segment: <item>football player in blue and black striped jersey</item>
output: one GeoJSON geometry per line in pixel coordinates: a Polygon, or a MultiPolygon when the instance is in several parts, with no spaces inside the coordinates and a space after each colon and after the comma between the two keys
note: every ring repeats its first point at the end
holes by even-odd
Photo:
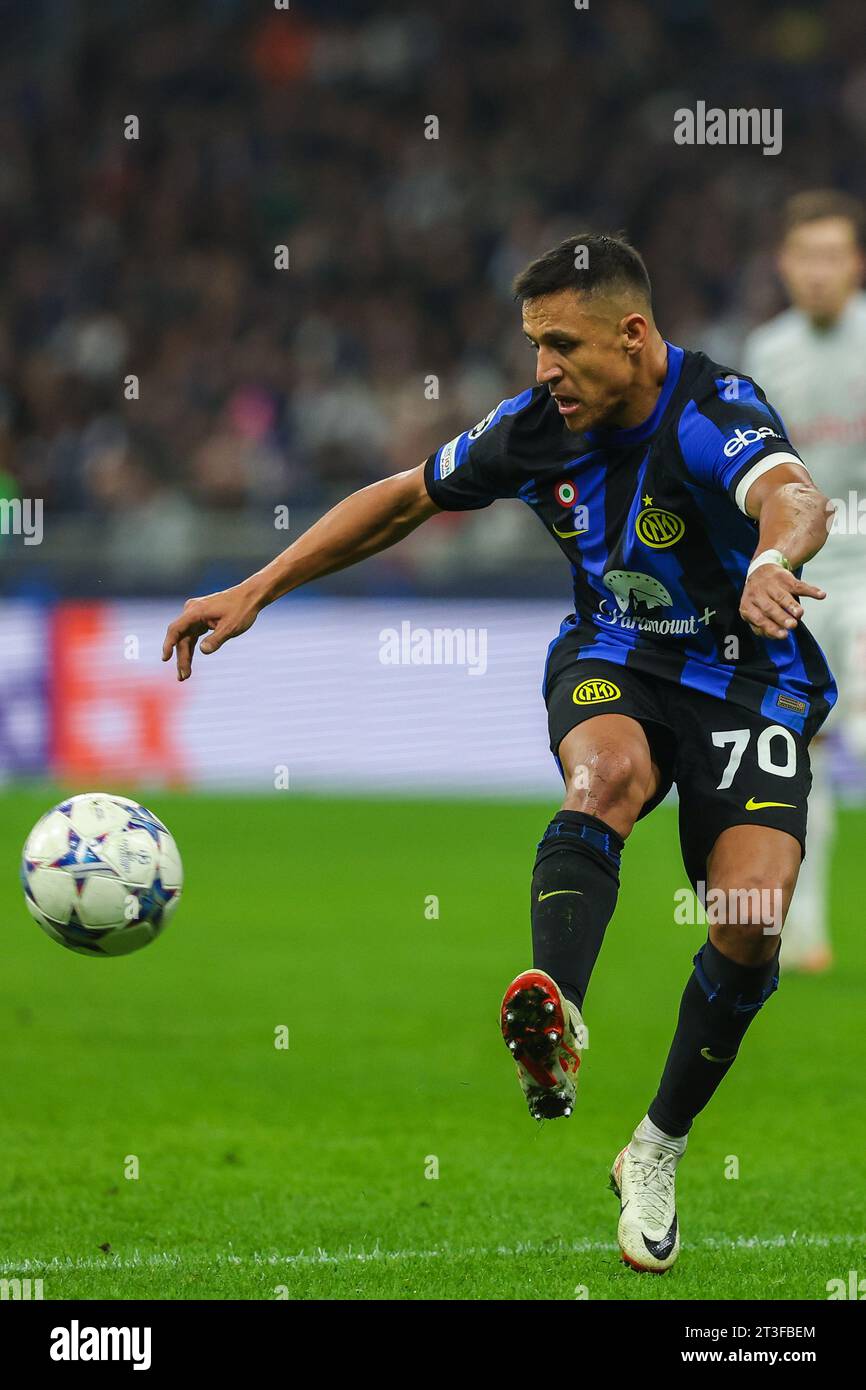
{"type": "Polygon", "coordinates": [[[350,495],[259,573],[232,589],[190,601],[166,634],[164,660],[176,652],[179,679],[188,678],[197,639],[208,653],[251,626],[261,608],[294,588],[392,545],[438,510],[482,509],[499,498],[520,498],[535,512],[571,565],[575,606],[549,647],[544,675],[551,748],[564,782],[563,803],[539,842],[530,889],[534,966],[511,983],[502,1002],[501,1026],[532,1114],[538,1119],[571,1114],[584,1041],[583,999],[617,900],[621,856],[632,827],[677,785],[685,872],[708,909],[709,937],[695,956],[657,1092],[612,1169],[610,1182],[621,1200],[619,1241],[624,1259],[636,1268],[663,1271],[680,1251],[673,1178],[691,1126],[733,1064],[747,1029],[778,983],[779,936],[803,856],[810,775],[808,745],[836,700],[836,686],[823,654],[804,624],[804,601],[827,598],[800,573],[827,539],[828,505],[787,436],[784,424],[755,381],[664,340],[654,321],[649,279],[641,257],[624,238],[589,234],[570,238],[529,265],[515,280],[525,336],[536,358],[536,382],[414,468],[350,495]]]}

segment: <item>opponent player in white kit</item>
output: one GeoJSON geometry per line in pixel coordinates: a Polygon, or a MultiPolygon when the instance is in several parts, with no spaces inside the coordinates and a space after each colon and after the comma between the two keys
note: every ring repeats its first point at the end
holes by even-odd
{"type": "MultiPolygon", "coordinates": [[[[866,617],[863,610],[866,593],[866,295],[861,291],[864,269],[862,208],[855,200],[834,190],[800,193],[787,204],[777,267],[793,306],[751,334],[745,346],[745,371],[762,385],[781,414],[793,443],[807,458],[815,482],[838,508],[825,546],[809,565],[809,580],[827,591],[827,602],[810,607],[807,624],[825,654],[838,682],[840,717],[855,747],[866,744],[866,617]]],[[[829,876],[835,815],[825,749],[818,738],[810,747],[813,775],[807,852],[785,928],[781,964],[817,973],[832,963],[828,924],[829,876]]]]}

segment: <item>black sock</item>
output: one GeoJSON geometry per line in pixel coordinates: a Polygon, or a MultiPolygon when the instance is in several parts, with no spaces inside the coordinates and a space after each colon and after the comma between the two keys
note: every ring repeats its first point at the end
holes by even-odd
{"type": "Polygon", "coordinates": [[[736,1057],[740,1043],[757,1012],[778,984],[778,949],[773,959],[756,967],[743,966],[721,954],[708,939],[693,959],[695,968],[682,995],[677,1027],[656,1097],[648,1109],[649,1119],[669,1136],[685,1136],[697,1114],[706,1106],[736,1057]]]}
{"type": "Polygon", "coordinates": [[[584,995],[609,922],[615,909],[619,885],[619,865],[623,842],[619,834],[596,817],[563,809],[554,817],[539,844],[532,880],[531,907],[534,965],[552,976],[567,999],[582,1008],[584,995]]]}

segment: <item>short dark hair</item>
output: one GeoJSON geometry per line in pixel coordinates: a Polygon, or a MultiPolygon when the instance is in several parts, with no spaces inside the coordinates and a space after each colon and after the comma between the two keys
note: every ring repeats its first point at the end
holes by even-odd
{"type": "Polygon", "coordinates": [[[586,233],[569,237],[533,261],[515,277],[512,288],[516,299],[522,300],[569,289],[588,294],[611,290],[628,289],[636,291],[650,304],[652,299],[651,283],[643,259],[622,232],[612,235],[586,233]]]}
{"type": "Polygon", "coordinates": [[[866,230],[862,205],[855,197],[836,189],[820,189],[801,192],[791,197],[784,206],[782,222],[782,239],[802,225],[829,218],[841,218],[849,221],[852,225],[858,245],[863,246],[866,238],[866,230]]]}

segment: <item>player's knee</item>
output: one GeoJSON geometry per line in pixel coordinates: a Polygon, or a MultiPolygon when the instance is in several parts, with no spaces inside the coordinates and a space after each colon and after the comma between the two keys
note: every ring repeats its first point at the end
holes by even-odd
{"type": "Polygon", "coordinates": [[[604,746],[593,749],[587,756],[586,760],[572,765],[568,771],[563,809],[588,812],[601,818],[613,811],[623,812],[635,820],[643,805],[648,771],[642,759],[627,748],[604,746]]]}
{"type": "Polygon", "coordinates": [[[762,965],[773,958],[779,946],[781,926],[771,923],[749,922],[724,923],[710,922],[709,932],[710,940],[719,951],[740,964],[751,966],[762,965]]]}
{"type": "Polygon", "coordinates": [[[754,873],[738,874],[736,882],[715,883],[708,891],[706,904],[710,927],[710,937],[717,949],[742,963],[757,965],[771,959],[777,950],[786,910],[794,884],[785,882],[785,875],[754,873]]]}

